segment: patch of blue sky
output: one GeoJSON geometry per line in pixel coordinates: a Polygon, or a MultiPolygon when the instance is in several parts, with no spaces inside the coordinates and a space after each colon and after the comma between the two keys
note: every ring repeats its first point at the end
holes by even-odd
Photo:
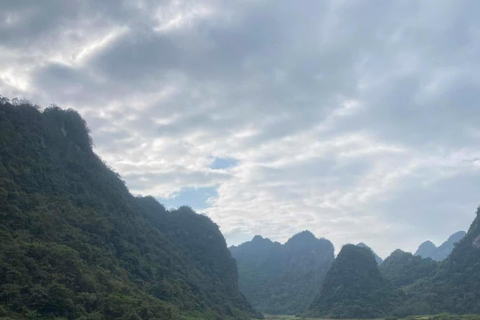
{"type": "Polygon", "coordinates": [[[158,198],[156,199],[168,209],[177,208],[184,205],[192,207],[196,211],[205,209],[209,207],[209,199],[216,197],[218,195],[217,191],[215,187],[201,187],[197,188],[191,187],[186,187],[188,188],[183,188],[172,197],[170,198],[158,198]]]}
{"type": "Polygon", "coordinates": [[[223,158],[215,157],[210,166],[211,169],[226,169],[231,168],[237,166],[239,161],[237,159],[231,158],[223,158]]]}

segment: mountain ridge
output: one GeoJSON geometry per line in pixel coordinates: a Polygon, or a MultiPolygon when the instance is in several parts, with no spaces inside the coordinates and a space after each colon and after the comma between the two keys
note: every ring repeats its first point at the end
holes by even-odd
{"type": "Polygon", "coordinates": [[[422,243],[414,254],[416,256],[420,256],[424,258],[430,258],[436,261],[441,261],[447,258],[452,251],[454,247],[454,245],[458,242],[466,235],[466,231],[459,231],[449,236],[449,238],[438,247],[432,242],[428,240],[422,243]]]}
{"type": "Polygon", "coordinates": [[[269,240],[257,235],[253,239],[238,246],[229,247],[237,262],[239,273],[239,285],[241,290],[250,302],[257,310],[273,314],[297,314],[305,311],[313,298],[320,288],[324,277],[334,258],[334,248],[330,241],[323,238],[317,239],[311,232],[307,230],[294,235],[283,244],[269,240]]]}
{"type": "Polygon", "coordinates": [[[356,245],[348,244],[343,246],[336,258],[327,274],[320,292],[313,301],[307,313],[308,316],[345,319],[358,318],[376,318],[383,317],[389,314],[398,301],[398,295],[392,286],[383,278],[378,269],[378,265],[372,250],[356,245]]]}
{"type": "Polygon", "coordinates": [[[186,207],[168,211],[151,197],[133,197],[124,183],[92,150],[92,143],[86,123],[75,111],[52,107],[41,111],[25,101],[13,105],[3,98],[0,102],[0,217],[0,312],[12,318],[39,317],[55,318],[118,319],[182,319],[186,316],[207,319],[247,319],[258,316],[238,289],[236,264],[217,225],[207,218],[186,207]]]}

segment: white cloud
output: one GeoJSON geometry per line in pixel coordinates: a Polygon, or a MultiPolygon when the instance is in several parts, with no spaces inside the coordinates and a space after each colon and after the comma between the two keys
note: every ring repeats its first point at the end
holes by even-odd
{"type": "Polygon", "coordinates": [[[337,247],[346,242],[365,242],[384,256],[397,247],[411,251],[426,238],[439,242],[455,231],[468,227],[479,199],[480,171],[478,146],[480,111],[479,70],[480,24],[476,16],[480,5],[472,2],[430,1],[252,1],[68,1],[19,2],[11,0],[0,3],[0,94],[9,97],[17,96],[45,106],[52,103],[77,109],[89,121],[98,154],[123,176],[132,191],[167,198],[186,188],[217,188],[218,196],[209,199],[207,212],[221,228],[231,244],[258,233],[282,241],[305,228],[332,240],[337,247]],[[238,165],[225,171],[209,168],[214,157],[238,160],[238,165]]]}

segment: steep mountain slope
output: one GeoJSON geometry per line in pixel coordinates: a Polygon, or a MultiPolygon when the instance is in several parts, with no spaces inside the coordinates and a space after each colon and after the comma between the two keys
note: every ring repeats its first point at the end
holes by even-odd
{"type": "Polygon", "coordinates": [[[437,263],[429,258],[425,259],[419,256],[415,256],[411,254],[398,249],[393,252],[388,258],[386,258],[379,268],[383,276],[392,283],[395,287],[399,288],[413,283],[419,279],[424,278],[431,274],[437,268],[437,263]]]}
{"type": "Polygon", "coordinates": [[[420,256],[424,258],[430,258],[436,261],[441,261],[447,258],[452,251],[454,247],[455,243],[459,242],[467,233],[464,231],[458,231],[452,235],[441,245],[437,248],[431,241],[427,241],[421,244],[417,250],[415,254],[416,256],[420,256]]]}
{"type": "Polygon", "coordinates": [[[206,217],[196,214],[186,206],[171,212],[167,211],[151,197],[136,198],[131,195],[118,175],[108,168],[92,151],[92,144],[86,124],[75,111],[49,108],[42,112],[25,103],[14,106],[5,99],[0,99],[0,317],[7,315],[12,318],[113,319],[181,319],[185,314],[203,319],[248,319],[256,314],[238,289],[236,265],[217,226],[206,217]]]}
{"type": "Polygon", "coordinates": [[[476,217],[471,226],[468,232],[457,244],[447,259],[441,262],[437,270],[428,277],[418,281],[406,290],[409,298],[406,304],[399,310],[398,314],[418,314],[447,312],[459,314],[470,313],[480,313],[480,209],[477,209],[476,217]]]}
{"type": "Polygon", "coordinates": [[[383,263],[383,259],[376,254],[369,246],[362,242],[361,242],[356,245],[359,247],[366,248],[372,251],[373,254],[378,265],[381,265],[383,263]]]}
{"type": "Polygon", "coordinates": [[[330,241],[323,239],[317,239],[310,231],[304,231],[294,236],[283,245],[256,235],[252,240],[237,247],[230,247],[232,254],[237,261],[239,276],[239,285],[241,290],[254,307],[263,312],[275,314],[296,314],[306,311],[314,296],[318,293],[324,278],[334,258],[334,248],[330,241]]]}
{"type": "Polygon", "coordinates": [[[372,251],[368,249],[353,245],[345,245],[342,249],[333,263],[325,279],[320,293],[313,302],[307,314],[319,317],[342,318],[376,318],[384,316],[390,313],[398,301],[398,295],[391,285],[382,277],[379,271],[372,251]]]}

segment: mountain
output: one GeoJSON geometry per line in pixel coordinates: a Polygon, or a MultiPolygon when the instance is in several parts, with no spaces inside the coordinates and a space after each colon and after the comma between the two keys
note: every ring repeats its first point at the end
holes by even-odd
{"type": "Polygon", "coordinates": [[[436,269],[437,263],[429,258],[423,258],[419,256],[415,256],[410,253],[397,249],[388,257],[384,261],[379,267],[381,274],[396,287],[399,288],[413,283],[419,279],[427,277],[436,269]]]}
{"type": "Polygon", "coordinates": [[[373,254],[378,265],[379,265],[383,263],[383,259],[376,254],[369,246],[362,242],[361,242],[356,245],[359,247],[366,248],[372,251],[373,254]]]}
{"type": "Polygon", "coordinates": [[[65,319],[187,319],[249,319],[257,315],[238,289],[236,265],[217,226],[208,218],[185,206],[169,212],[152,197],[135,197],[130,194],[123,181],[92,150],[92,143],[86,123],[75,111],[51,107],[43,111],[25,102],[17,102],[15,106],[2,97],[0,106],[0,317],[15,319],[38,318],[65,319]]]}
{"type": "Polygon", "coordinates": [[[441,261],[447,258],[452,251],[454,247],[455,243],[459,242],[467,233],[464,231],[458,231],[449,237],[447,241],[446,241],[441,245],[437,248],[431,241],[427,241],[421,244],[415,253],[416,256],[420,256],[424,258],[430,258],[436,261],[441,261]]]}
{"type": "Polygon", "coordinates": [[[397,310],[397,314],[401,315],[406,314],[431,314],[445,312],[457,314],[480,314],[480,207],[476,213],[476,217],[465,236],[457,243],[448,257],[440,263],[437,269],[429,276],[418,281],[406,289],[406,293],[408,298],[407,302],[397,310]]]}
{"type": "Polygon", "coordinates": [[[318,239],[308,230],[292,236],[284,245],[256,235],[251,241],[230,248],[233,256],[237,261],[239,276],[239,283],[240,289],[255,308],[260,311],[272,314],[297,314],[306,311],[309,305],[321,287],[324,278],[334,259],[334,248],[331,242],[323,238],[318,239]]]}
{"type": "Polygon", "coordinates": [[[437,251],[437,247],[436,246],[433,242],[429,241],[425,241],[420,245],[414,255],[416,256],[420,256],[420,257],[433,259],[433,257],[435,257],[437,251]]]}
{"type": "Polygon", "coordinates": [[[388,315],[398,301],[398,296],[396,292],[389,282],[382,277],[380,273],[372,251],[367,248],[348,244],[344,246],[333,263],[325,279],[320,293],[314,300],[307,313],[309,316],[333,318],[342,318],[346,319],[355,318],[377,318],[388,315]]]}

